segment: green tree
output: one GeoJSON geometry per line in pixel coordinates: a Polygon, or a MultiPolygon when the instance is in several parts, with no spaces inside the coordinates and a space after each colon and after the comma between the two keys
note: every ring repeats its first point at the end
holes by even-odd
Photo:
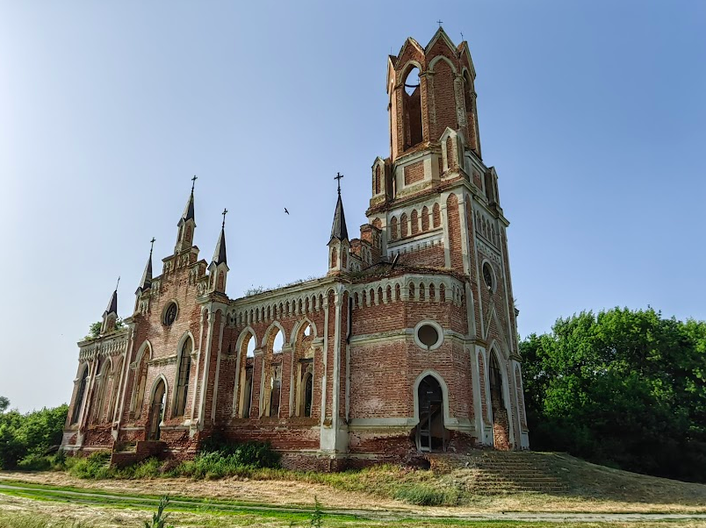
{"type": "Polygon", "coordinates": [[[689,320],[685,323],[672,319],[665,319],[653,309],[634,311],[617,308],[595,314],[588,311],[556,322],[550,334],[532,335],[520,343],[524,360],[526,403],[533,449],[566,451],[592,461],[635,471],[688,480],[705,480],[706,473],[706,323],[689,320]]]}
{"type": "MultiPolygon", "coordinates": [[[[15,410],[0,413],[0,468],[9,469],[16,467],[19,461],[29,456],[38,456],[43,454],[50,448],[60,444],[68,411],[68,406],[64,404],[55,408],[43,408],[42,410],[29,412],[24,415],[15,410]]],[[[5,409],[10,406],[7,398],[0,397],[5,404],[5,409]]]]}

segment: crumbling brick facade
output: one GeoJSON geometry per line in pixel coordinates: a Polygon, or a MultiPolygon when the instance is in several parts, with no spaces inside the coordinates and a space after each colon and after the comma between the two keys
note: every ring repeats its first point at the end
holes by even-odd
{"type": "Polygon", "coordinates": [[[521,384],[521,368],[507,249],[507,221],[500,206],[496,171],[482,163],[474,88],[475,73],[467,43],[455,46],[441,28],[425,48],[410,37],[397,55],[388,58],[387,88],[390,98],[391,156],[376,159],[372,167],[372,197],[360,238],[349,239],[339,187],[327,261],[328,273],[321,278],[232,300],[225,294],[228,270],[224,226],[211,262],[201,259],[192,239],[195,233],[194,188],[179,223],[174,253],[163,259],[162,273],[153,278],[151,252],[135,301],[134,311],[121,329],[116,328],[117,290],[112,296],[99,337],[80,342],[79,364],[63,444],[68,452],[112,448],[116,461],[129,461],[134,453],[153,453],[156,442],[174,458],[193,457],[203,440],[217,431],[234,441],[266,440],[283,453],[286,466],[327,470],[358,466],[381,460],[398,461],[429,451],[461,451],[477,447],[526,450],[529,446],[521,384]]]}

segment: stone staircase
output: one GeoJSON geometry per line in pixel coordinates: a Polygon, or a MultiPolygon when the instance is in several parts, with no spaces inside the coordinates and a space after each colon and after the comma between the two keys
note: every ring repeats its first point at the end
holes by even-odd
{"type": "Polygon", "coordinates": [[[490,495],[514,493],[534,493],[563,494],[569,492],[569,487],[564,477],[554,464],[549,464],[556,455],[549,453],[535,453],[531,452],[478,450],[462,454],[433,454],[426,457],[434,468],[452,472],[454,479],[470,493],[482,495],[490,495]]]}
{"type": "Polygon", "coordinates": [[[569,487],[561,475],[549,465],[547,457],[552,455],[543,453],[500,451],[480,451],[469,456],[468,467],[475,469],[475,478],[469,491],[486,495],[523,492],[532,492],[558,494],[566,493],[569,487]]]}

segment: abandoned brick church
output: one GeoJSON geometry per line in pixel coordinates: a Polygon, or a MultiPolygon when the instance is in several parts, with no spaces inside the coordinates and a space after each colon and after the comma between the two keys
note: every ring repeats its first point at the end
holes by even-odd
{"type": "Polygon", "coordinates": [[[194,242],[195,224],[194,187],[179,222],[174,253],[164,258],[161,274],[153,277],[151,252],[135,298],[133,313],[117,328],[117,291],[112,295],[98,336],[80,342],[78,367],[62,447],[71,453],[110,448],[115,462],[156,453],[178,458],[192,457],[203,441],[216,431],[235,441],[268,440],[282,455],[287,467],[329,469],[364,465],[376,461],[401,461],[424,452],[461,452],[481,446],[505,450],[529,448],[506,234],[508,222],[500,205],[496,171],[482,161],[474,84],[475,72],[467,42],[455,46],[441,27],[426,47],[409,37],[397,56],[389,56],[387,77],[391,150],[389,158],[375,158],[371,173],[372,195],[359,238],[350,239],[339,190],[328,248],[327,274],[320,278],[231,300],[226,294],[228,268],[224,226],[210,263],[200,258],[194,242]]]}

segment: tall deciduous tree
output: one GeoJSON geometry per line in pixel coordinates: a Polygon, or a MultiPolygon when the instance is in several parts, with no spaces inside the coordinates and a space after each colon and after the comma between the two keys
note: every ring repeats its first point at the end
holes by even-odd
{"type": "Polygon", "coordinates": [[[531,335],[520,344],[524,359],[526,403],[533,449],[566,451],[589,460],[634,471],[687,480],[706,481],[706,323],[690,320],[685,323],[672,319],[665,319],[653,309],[634,311],[617,308],[595,314],[588,311],[556,322],[550,334],[531,335]]]}

